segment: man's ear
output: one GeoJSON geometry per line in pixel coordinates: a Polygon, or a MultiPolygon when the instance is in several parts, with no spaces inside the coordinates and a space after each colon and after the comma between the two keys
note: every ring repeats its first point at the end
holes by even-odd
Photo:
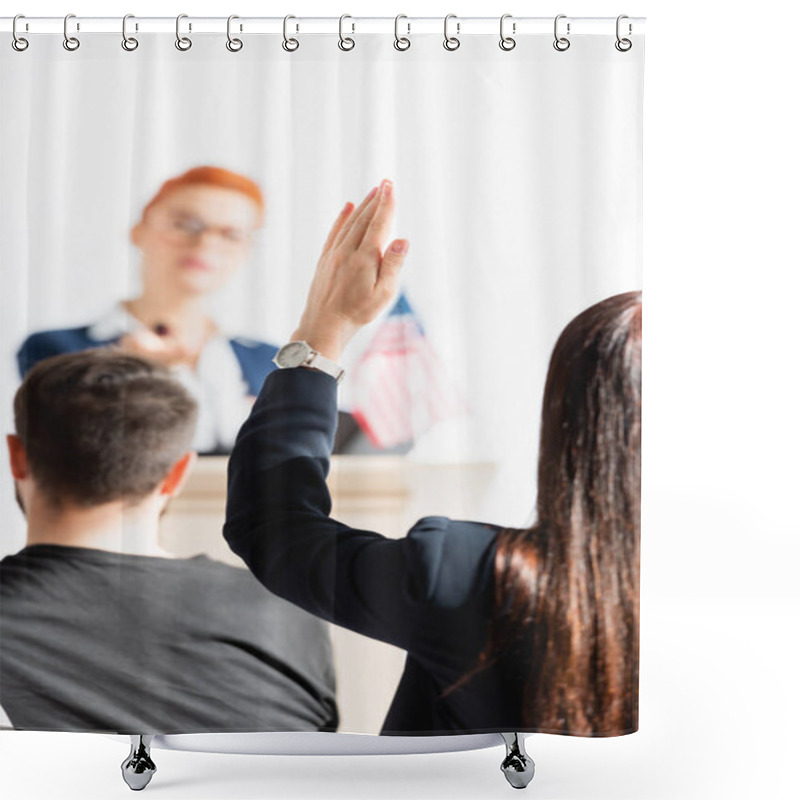
{"type": "Polygon", "coordinates": [[[177,461],[172,466],[169,472],[163,482],[160,491],[160,495],[167,495],[173,497],[178,495],[183,487],[197,458],[197,452],[191,451],[185,454],[177,461]]]}
{"type": "Polygon", "coordinates": [[[22,441],[16,434],[8,434],[6,438],[9,454],[9,461],[10,467],[13,477],[17,480],[22,480],[28,477],[29,471],[27,457],[22,441]]]}
{"type": "Polygon", "coordinates": [[[140,221],[135,225],[131,228],[129,236],[131,241],[135,246],[139,247],[141,242],[142,224],[144,224],[140,221]]]}

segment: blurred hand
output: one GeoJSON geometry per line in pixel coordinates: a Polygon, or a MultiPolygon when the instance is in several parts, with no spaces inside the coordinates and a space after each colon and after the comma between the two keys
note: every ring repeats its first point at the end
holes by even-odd
{"type": "Polygon", "coordinates": [[[161,336],[148,329],[141,329],[125,335],[117,342],[117,347],[124,352],[150,360],[169,367],[184,363],[190,363],[195,355],[173,337],[169,336],[161,336]]]}
{"type": "Polygon", "coordinates": [[[394,214],[394,195],[391,181],[385,180],[368,195],[354,212],[352,203],[348,202],[333,225],[325,244],[313,278],[300,324],[292,336],[292,340],[304,340],[325,357],[338,361],[343,348],[360,328],[376,318],[397,292],[399,276],[409,245],[407,240],[397,239],[383,252],[394,214]]]}

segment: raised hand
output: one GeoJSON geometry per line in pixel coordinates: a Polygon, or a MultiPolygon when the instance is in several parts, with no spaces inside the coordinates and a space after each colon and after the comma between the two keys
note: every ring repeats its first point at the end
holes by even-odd
{"type": "Polygon", "coordinates": [[[395,205],[392,181],[385,180],[367,195],[354,212],[352,203],[348,202],[333,225],[327,238],[313,278],[300,324],[292,336],[292,340],[304,340],[323,355],[337,361],[341,351],[359,328],[373,320],[397,292],[399,273],[410,245],[406,239],[395,239],[384,252],[384,247],[393,218],[395,205]]]}

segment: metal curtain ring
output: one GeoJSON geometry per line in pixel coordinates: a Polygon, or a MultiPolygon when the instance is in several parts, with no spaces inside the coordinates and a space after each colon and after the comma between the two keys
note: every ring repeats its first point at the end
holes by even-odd
{"type": "Polygon", "coordinates": [[[69,35],[68,28],[68,22],[70,18],[75,18],[76,14],[67,14],[64,19],[64,37],[63,46],[67,51],[76,51],[80,45],[80,41],[75,37],[69,35]]]}
{"type": "Polygon", "coordinates": [[[299,45],[298,39],[294,38],[289,38],[287,35],[288,20],[297,18],[292,15],[288,15],[284,17],[283,28],[283,40],[282,45],[283,49],[289,52],[292,52],[298,49],[299,45]]]}
{"type": "MultiPolygon", "coordinates": [[[[615,48],[621,52],[626,52],[630,50],[632,46],[632,41],[627,38],[621,38],[620,34],[621,20],[630,18],[626,15],[621,15],[617,17],[616,24],[616,37],[615,48]]],[[[629,30],[629,34],[633,31],[630,22],[628,26],[629,30]]]]}
{"type": "MultiPolygon", "coordinates": [[[[343,22],[346,18],[353,19],[349,14],[343,14],[339,20],[339,40],[338,45],[341,50],[345,51],[349,51],[353,49],[355,45],[355,41],[350,37],[343,37],[343,22]]],[[[352,32],[355,32],[355,24],[352,22],[352,32]]]]}
{"type": "Polygon", "coordinates": [[[241,50],[243,46],[242,40],[238,38],[232,38],[231,33],[231,21],[240,18],[236,15],[232,15],[228,17],[227,24],[227,37],[226,48],[231,52],[237,52],[241,50]]]}
{"type": "MultiPolygon", "coordinates": [[[[553,45],[556,50],[563,52],[569,49],[571,42],[565,37],[559,36],[558,25],[560,19],[565,19],[568,17],[564,14],[560,14],[555,17],[554,24],[554,41],[553,45]]],[[[568,21],[566,28],[567,36],[570,32],[570,24],[568,21]]]]}
{"type": "MultiPolygon", "coordinates": [[[[500,20],[500,39],[499,46],[502,50],[507,51],[513,50],[516,45],[516,41],[515,39],[504,34],[504,26],[505,20],[513,16],[510,14],[503,14],[500,20]]],[[[515,33],[515,24],[512,29],[515,33]]]]}
{"type": "MultiPolygon", "coordinates": [[[[395,24],[394,28],[395,32],[395,36],[394,47],[399,51],[404,51],[409,49],[411,45],[411,42],[409,38],[399,36],[399,20],[402,18],[407,19],[406,15],[402,14],[395,17],[395,24]]],[[[410,34],[410,23],[407,23],[408,32],[406,33],[410,34]]]]}
{"type": "Polygon", "coordinates": [[[14,50],[21,52],[27,49],[29,45],[28,40],[18,35],[17,30],[17,20],[25,18],[24,15],[18,14],[13,18],[12,29],[12,46],[14,50]]]}
{"type": "MultiPolygon", "coordinates": [[[[188,37],[181,35],[180,28],[180,23],[181,19],[189,18],[187,14],[179,14],[176,19],[176,39],[175,44],[176,48],[182,51],[186,51],[192,47],[192,40],[188,37]]],[[[189,30],[191,30],[191,26],[190,24],[189,30]]]]}
{"type": "MultiPolygon", "coordinates": [[[[448,23],[451,18],[456,18],[456,14],[448,14],[444,20],[444,40],[443,44],[444,48],[450,51],[457,50],[460,46],[460,40],[456,37],[452,37],[448,35],[448,23]]],[[[460,24],[457,22],[457,33],[460,32],[460,24]]]]}
{"type": "Polygon", "coordinates": [[[134,18],[134,15],[130,14],[126,14],[123,18],[122,25],[122,40],[121,45],[123,49],[130,52],[136,50],[139,45],[138,39],[127,35],[127,21],[134,18]]]}

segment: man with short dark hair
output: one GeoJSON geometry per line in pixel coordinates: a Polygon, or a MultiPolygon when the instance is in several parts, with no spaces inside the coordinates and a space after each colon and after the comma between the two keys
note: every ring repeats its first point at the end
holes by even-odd
{"type": "Polygon", "coordinates": [[[96,349],[49,358],[32,367],[14,398],[15,432],[7,438],[17,498],[28,522],[26,547],[0,561],[0,704],[16,729],[152,733],[336,730],[338,722],[329,634],[325,623],[265,590],[248,571],[200,557],[175,558],[158,548],[158,523],[170,498],[179,491],[196,456],[190,449],[196,415],[196,402],[165,367],[114,350],[96,349]]]}

